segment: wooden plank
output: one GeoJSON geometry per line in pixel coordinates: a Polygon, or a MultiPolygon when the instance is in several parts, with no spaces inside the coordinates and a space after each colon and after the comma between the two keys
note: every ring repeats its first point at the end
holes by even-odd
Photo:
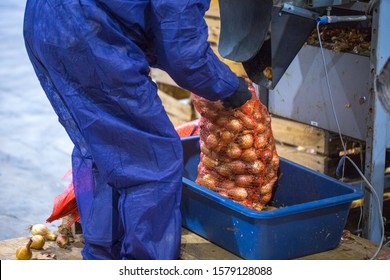
{"type": "Polygon", "coordinates": [[[220,247],[212,243],[198,235],[184,228],[183,227],[182,234],[182,239],[181,252],[180,259],[187,260],[211,260],[215,259],[222,260],[239,260],[239,257],[220,247]]]}
{"type": "Polygon", "coordinates": [[[193,116],[193,110],[191,105],[183,103],[171,96],[164,92],[160,90],[158,90],[158,94],[169,117],[174,126],[177,126],[184,123],[191,121],[193,116]]]}
{"type": "MultiPolygon", "coordinates": [[[[78,260],[82,259],[81,255],[81,251],[84,245],[81,240],[81,234],[75,237],[76,242],[71,244],[66,248],[61,248],[57,245],[55,241],[46,241],[44,246],[42,250],[36,250],[32,249],[33,255],[32,259],[39,259],[43,255],[48,255],[46,254],[55,255],[56,260],[78,260]]],[[[20,238],[5,240],[0,241],[0,260],[16,260],[15,252],[18,247],[26,245],[30,237],[20,237],[20,238]]]]}
{"type": "Polygon", "coordinates": [[[160,69],[155,68],[151,68],[150,75],[153,81],[154,81],[157,83],[161,83],[173,86],[179,87],[176,83],[169,75],[169,74],[164,71],[160,69]]]}
{"type": "MultiPolygon", "coordinates": [[[[216,245],[188,230],[183,227],[181,251],[180,259],[185,260],[237,260],[241,258],[216,245]]],[[[342,239],[338,247],[332,250],[311,255],[306,256],[299,259],[337,260],[363,260],[372,257],[377,249],[377,245],[365,239],[352,235],[347,239],[342,239]]],[[[33,259],[39,259],[39,255],[43,255],[48,254],[55,255],[57,260],[82,260],[81,252],[83,245],[81,239],[81,235],[76,235],[76,243],[71,243],[68,248],[61,248],[53,241],[47,242],[42,250],[33,250],[33,259]]],[[[26,244],[28,240],[28,236],[19,238],[0,241],[0,260],[16,260],[15,252],[18,247],[26,244]]],[[[390,254],[390,248],[383,247],[378,257],[383,257],[390,254]]]]}
{"type": "Polygon", "coordinates": [[[327,169],[327,157],[323,155],[315,154],[311,154],[297,150],[297,147],[288,146],[276,143],[276,150],[279,156],[291,161],[309,168],[322,173],[326,173],[327,169]]]}
{"type": "Polygon", "coordinates": [[[272,118],[271,125],[274,137],[276,141],[282,144],[287,144],[291,146],[299,146],[312,151],[312,153],[317,153],[326,154],[327,144],[326,142],[327,140],[324,130],[316,128],[311,126],[287,119],[283,119],[273,115],[272,118]]]}
{"type": "Polygon", "coordinates": [[[218,0],[211,0],[210,2],[210,6],[208,11],[206,11],[206,16],[210,17],[214,17],[219,18],[220,16],[219,4],[218,0]]]}

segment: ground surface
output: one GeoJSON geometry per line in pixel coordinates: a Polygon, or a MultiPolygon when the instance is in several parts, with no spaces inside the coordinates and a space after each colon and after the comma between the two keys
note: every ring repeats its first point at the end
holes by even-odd
{"type": "MultiPolygon", "coordinates": [[[[51,214],[54,197],[64,190],[69,181],[60,179],[70,168],[70,156],[72,145],[57,118],[38,82],[25,50],[22,32],[25,0],[0,0],[0,7],[0,240],[26,236],[26,226],[35,223],[45,223],[46,218],[51,214]]],[[[47,225],[54,229],[60,222],[59,221],[47,225]]]]}

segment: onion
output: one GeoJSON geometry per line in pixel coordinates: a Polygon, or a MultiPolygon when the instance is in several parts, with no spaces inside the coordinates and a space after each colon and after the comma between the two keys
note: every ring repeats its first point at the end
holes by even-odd
{"type": "Polygon", "coordinates": [[[268,143],[267,144],[267,139],[264,134],[259,134],[257,138],[256,136],[255,143],[255,145],[257,149],[263,149],[268,143]]]}
{"type": "Polygon", "coordinates": [[[55,241],[57,237],[53,232],[49,232],[46,236],[45,238],[48,240],[53,241],[55,241]]]}
{"type": "Polygon", "coordinates": [[[265,166],[263,162],[259,160],[256,160],[252,162],[249,166],[249,170],[251,174],[255,174],[255,175],[259,174],[264,171],[265,166]]]}
{"type": "Polygon", "coordinates": [[[231,141],[232,138],[233,140],[233,135],[230,131],[226,130],[222,132],[220,138],[222,142],[227,142],[231,141]]]}
{"type": "Polygon", "coordinates": [[[268,163],[271,161],[272,157],[272,151],[269,149],[265,149],[264,151],[263,149],[263,153],[262,155],[265,161],[268,163]]]}
{"type": "Polygon", "coordinates": [[[247,115],[240,111],[236,111],[235,114],[237,118],[241,120],[243,124],[246,128],[251,129],[255,128],[256,124],[255,120],[250,116],[247,115]]]}
{"type": "Polygon", "coordinates": [[[235,184],[238,186],[242,187],[246,187],[250,186],[250,185],[253,181],[254,177],[251,175],[237,175],[235,178],[235,184]]]}
{"type": "Polygon", "coordinates": [[[247,149],[253,146],[254,140],[254,138],[252,134],[244,134],[246,135],[241,135],[238,139],[238,143],[241,148],[243,149],[247,149]]]}
{"type": "Polygon", "coordinates": [[[36,249],[38,250],[42,249],[45,243],[45,237],[44,237],[41,235],[35,235],[31,238],[32,242],[31,247],[32,249],[36,249]]]}
{"type": "Polygon", "coordinates": [[[229,145],[226,151],[226,155],[230,158],[232,159],[236,159],[240,158],[240,157],[242,153],[242,149],[241,151],[240,147],[236,144],[233,143],[229,145]]]}
{"type": "Polygon", "coordinates": [[[32,243],[33,242],[31,238],[30,239],[26,245],[25,246],[21,246],[17,248],[16,252],[16,256],[18,260],[30,260],[32,257],[32,252],[30,248],[32,243]]]}
{"type": "Polygon", "coordinates": [[[46,236],[48,234],[49,230],[47,226],[43,224],[35,224],[30,226],[29,229],[31,231],[32,235],[37,235],[46,236]]]}
{"type": "Polygon", "coordinates": [[[226,164],[230,170],[231,170],[233,175],[238,174],[243,174],[247,173],[246,166],[244,162],[237,160],[227,163],[226,164]]]}
{"type": "Polygon", "coordinates": [[[217,166],[217,162],[205,155],[203,155],[202,158],[202,162],[206,168],[213,169],[217,166]]]}
{"type": "Polygon", "coordinates": [[[56,239],[56,241],[57,245],[61,248],[63,248],[69,244],[69,240],[68,236],[64,235],[60,233],[59,233],[56,239]]]}
{"type": "Polygon", "coordinates": [[[252,162],[256,160],[257,158],[257,154],[255,149],[254,148],[251,148],[243,150],[242,154],[240,158],[245,161],[248,162],[252,162]]]}
{"type": "Polygon", "coordinates": [[[246,199],[248,197],[248,193],[247,192],[244,188],[239,188],[239,187],[237,188],[229,189],[227,192],[229,196],[230,197],[234,200],[238,201],[242,201],[246,199]]]}
{"type": "Polygon", "coordinates": [[[217,147],[218,145],[218,141],[217,137],[213,134],[212,134],[208,135],[208,136],[206,140],[206,145],[208,149],[213,149],[217,147]]]}
{"type": "Polygon", "coordinates": [[[31,233],[33,235],[40,235],[44,237],[49,240],[53,240],[54,233],[50,231],[46,225],[42,224],[35,224],[30,226],[29,225],[28,229],[31,233]]]}
{"type": "Polygon", "coordinates": [[[227,129],[233,132],[238,132],[242,130],[243,126],[240,121],[236,119],[232,119],[227,125],[227,129]]]}
{"type": "Polygon", "coordinates": [[[225,177],[229,177],[232,173],[232,171],[228,168],[229,167],[225,165],[221,165],[216,167],[216,172],[220,175],[225,177]]]}
{"type": "Polygon", "coordinates": [[[208,156],[210,155],[210,151],[207,147],[202,141],[200,144],[200,149],[202,153],[208,156]]]}
{"type": "Polygon", "coordinates": [[[245,113],[253,114],[253,113],[255,107],[253,106],[255,105],[253,101],[253,99],[250,100],[240,107],[240,110],[244,112],[245,113]]]}
{"type": "Polygon", "coordinates": [[[221,182],[220,187],[221,189],[225,189],[226,190],[231,189],[235,187],[235,182],[233,182],[235,181],[225,180],[221,182]]]}
{"type": "Polygon", "coordinates": [[[218,181],[215,177],[210,174],[206,174],[202,179],[201,181],[203,186],[210,189],[215,189],[217,185],[218,181]]]}
{"type": "Polygon", "coordinates": [[[273,179],[266,184],[260,188],[260,192],[261,194],[265,194],[271,192],[272,192],[273,187],[277,179],[275,176],[273,179]]]}
{"type": "Polygon", "coordinates": [[[267,128],[263,123],[259,122],[258,122],[256,126],[256,132],[259,133],[263,133],[265,132],[267,128]]]}
{"type": "Polygon", "coordinates": [[[267,203],[271,200],[272,194],[272,192],[269,192],[261,196],[260,201],[261,203],[265,205],[267,203]]]}
{"type": "Polygon", "coordinates": [[[271,163],[275,168],[279,166],[279,160],[280,162],[279,158],[278,153],[277,155],[276,151],[274,151],[272,159],[272,163],[271,163]]]}

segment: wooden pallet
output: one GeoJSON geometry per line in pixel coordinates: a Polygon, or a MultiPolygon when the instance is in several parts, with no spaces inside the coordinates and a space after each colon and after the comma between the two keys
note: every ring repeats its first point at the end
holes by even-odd
{"type": "MultiPolygon", "coordinates": [[[[336,178],[336,171],[337,167],[341,158],[343,149],[338,134],[331,132],[305,124],[273,115],[271,124],[276,144],[277,151],[280,156],[314,170],[328,175],[336,178]]],[[[350,156],[358,166],[360,166],[362,153],[364,152],[364,143],[351,139],[345,141],[350,156]]],[[[345,177],[356,177],[357,173],[349,162],[346,162],[345,177]]]]}

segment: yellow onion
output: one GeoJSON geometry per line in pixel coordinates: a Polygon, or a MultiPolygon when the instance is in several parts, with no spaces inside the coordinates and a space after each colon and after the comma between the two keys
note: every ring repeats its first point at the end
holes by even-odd
{"type": "Polygon", "coordinates": [[[231,189],[227,190],[228,195],[234,200],[238,201],[242,201],[246,199],[248,196],[248,194],[245,188],[238,187],[231,189]]]}
{"type": "Polygon", "coordinates": [[[241,148],[246,149],[247,149],[253,146],[254,140],[254,138],[252,134],[244,134],[238,138],[238,143],[241,148]]]}
{"type": "Polygon", "coordinates": [[[231,143],[230,145],[229,143],[227,150],[226,149],[226,154],[229,158],[233,159],[237,159],[240,158],[241,154],[242,154],[242,150],[240,148],[237,144],[231,143]]]}
{"type": "Polygon", "coordinates": [[[33,241],[30,239],[28,243],[26,245],[18,247],[16,251],[16,256],[18,260],[30,260],[32,257],[32,252],[30,248],[33,241]]]}
{"type": "Polygon", "coordinates": [[[41,235],[35,235],[31,238],[32,242],[31,247],[32,249],[36,249],[38,250],[42,249],[45,243],[45,237],[44,237],[41,235]]]}
{"type": "Polygon", "coordinates": [[[55,241],[57,237],[53,232],[49,232],[45,237],[46,239],[51,241],[55,241]]]}
{"type": "Polygon", "coordinates": [[[54,241],[56,236],[55,236],[53,232],[50,231],[46,225],[42,224],[35,224],[30,226],[29,226],[28,230],[30,231],[32,235],[40,235],[46,238],[46,239],[54,241]]]}
{"type": "Polygon", "coordinates": [[[32,235],[37,235],[46,236],[49,231],[48,227],[46,226],[47,225],[41,224],[30,225],[29,230],[31,231],[32,235]]]}

